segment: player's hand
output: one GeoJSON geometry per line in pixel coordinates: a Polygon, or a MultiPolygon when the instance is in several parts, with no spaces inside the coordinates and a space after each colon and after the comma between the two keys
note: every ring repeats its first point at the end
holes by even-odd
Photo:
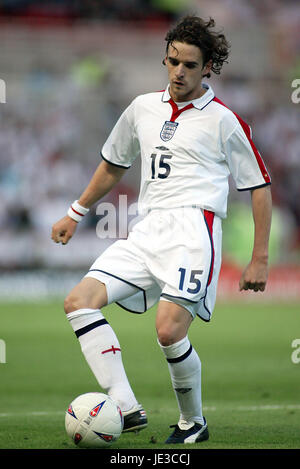
{"type": "Polygon", "coordinates": [[[57,243],[67,244],[68,242],[72,237],[77,227],[78,223],[68,216],[67,215],[53,225],[52,229],[52,233],[51,237],[54,242],[57,243]]]}
{"type": "Polygon", "coordinates": [[[264,291],[266,286],[268,274],[268,263],[264,260],[255,260],[257,261],[252,260],[248,265],[242,274],[239,284],[239,291],[245,290],[264,291]]]}

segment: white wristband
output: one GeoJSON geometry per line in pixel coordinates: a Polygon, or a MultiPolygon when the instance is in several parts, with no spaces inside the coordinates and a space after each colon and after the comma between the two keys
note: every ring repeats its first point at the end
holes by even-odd
{"type": "Polygon", "coordinates": [[[67,213],[70,218],[77,222],[80,222],[83,218],[89,211],[89,209],[84,207],[79,204],[77,200],[73,202],[69,208],[67,213]]]}

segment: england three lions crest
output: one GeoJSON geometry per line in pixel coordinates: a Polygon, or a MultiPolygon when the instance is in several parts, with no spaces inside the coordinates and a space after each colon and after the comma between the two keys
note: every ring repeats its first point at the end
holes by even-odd
{"type": "Polygon", "coordinates": [[[164,141],[169,141],[174,135],[177,128],[179,124],[176,122],[169,121],[165,121],[160,134],[160,138],[164,141]]]}

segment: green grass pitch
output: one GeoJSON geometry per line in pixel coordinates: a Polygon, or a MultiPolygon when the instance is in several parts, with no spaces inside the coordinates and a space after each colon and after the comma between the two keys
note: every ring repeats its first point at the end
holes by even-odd
{"type": "MultiPolygon", "coordinates": [[[[292,361],[292,340],[300,338],[299,317],[299,304],[265,304],[244,302],[239,304],[217,304],[210,324],[196,318],[191,327],[189,337],[202,360],[203,398],[204,413],[208,422],[211,439],[200,444],[203,449],[242,449],[300,448],[300,364],[292,361]]],[[[0,336],[6,346],[6,363],[0,363],[0,449],[75,449],[79,451],[67,436],[64,429],[64,413],[70,401],[81,393],[100,390],[82,355],[76,338],[62,311],[62,301],[31,303],[1,303],[0,336]]],[[[171,387],[166,362],[157,344],[154,324],[155,308],[143,315],[133,315],[113,305],[103,309],[104,314],[118,335],[123,352],[123,361],[136,396],[146,409],[149,422],[148,428],[137,434],[124,434],[112,447],[116,449],[147,449],[166,448],[164,442],[170,432],[169,425],[177,422],[178,414],[175,396],[171,387]]],[[[187,446],[191,448],[199,448],[199,444],[187,446]]]]}

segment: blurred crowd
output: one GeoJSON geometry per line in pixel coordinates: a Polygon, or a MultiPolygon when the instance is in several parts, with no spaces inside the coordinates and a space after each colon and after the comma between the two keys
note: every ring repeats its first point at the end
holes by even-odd
{"type": "Polygon", "coordinates": [[[250,2],[246,0],[83,0],[72,0],[49,0],[42,2],[38,0],[0,0],[0,16],[31,18],[59,19],[73,20],[82,19],[94,19],[124,21],[137,21],[170,20],[185,12],[200,9],[204,11],[209,11],[213,18],[217,11],[221,12],[224,20],[228,19],[231,24],[243,22],[247,23],[264,20],[271,21],[279,21],[284,24],[288,17],[288,22],[295,23],[299,14],[298,0],[254,0],[250,2]]]}
{"type": "MultiPolygon", "coordinates": [[[[127,102],[127,97],[122,96],[122,89],[116,85],[113,73],[96,67],[91,63],[85,65],[91,83],[94,76],[100,86],[82,86],[80,68],[61,74],[40,69],[28,71],[22,76],[22,84],[16,82],[14,91],[19,98],[0,105],[0,228],[2,237],[6,237],[6,247],[10,237],[17,233],[19,238],[29,233],[48,233],[53,221],[64,215],[68,204],[78,196],[89,180],[98,162],[98,153],[111,128],[127,102]]],[[[300,159],[299,155],[300,141],[299,103],[292,103],[291,81],[300,71],[295,52],[292,61],[286,54],[299,45],[299,34],[285,34],[286,47],[283,43],[279,55],[288,65],[286,72],[278,77],[271,76],[257,81],[246,77],[226,74],[217,81],[216,90],[219,97],[243,117],[252,127],[255,141],[270,171],[273,183],[272,188],[274,204],[284,216],[288,233],[291,258],[300,251],[300,159]],[[286,93],[281,93],[282,87],[286,87],[286,93]]],[[[145,18],[161,14],[164,20],[174,20],[189,2],[166,0],[130,0],[126,2],[120,0],[73,2],[60,0],[48,2],[35,2],[27,0],[0,1],[0,17],[7,19],[11,16],[60,16],[122,20],[145,18]]],[[[278,23],[278,28],[274,32],[274,37],[280,37],[284,24],[288,24],[292,32],[299,17],[298,2],[273,0],[260,1],[210,0],[191,2],[191,6],[200,5],[213,16],[220,8],[224,12],[223,23],[226,28],[226,19],[232,25],[238,22],[254,22],[261,18],[278,23]]],[[[133,179],[124,181],[123,193],[128,193],[130,201],[136,200],[139,185],[133,179]]],[[[84,224],[86,229],[94,229],[97,220],[94,212],[84,224]]],[[[235,200],[241,195],[232,190],[231,198],[235,200]]]]}
{"type": "Polygon", "coordinates": [[[75,21],[78,19],[95,19],[100,18],[101,20],[134,21],[141,20],[143,21],[159,19],[158,20],[168,19],[174,15],[178,10],[183,8],[185,1],[181,0],[168,1],[164,0],[83,0],[75,0],[71,2],[67,0],[53,0],[45,2],[41,2],[37,0],[3,0],[1,3],[1,14],[7,16],[13,16],[17,15],[24,18],[40,18],[65,20],[66,22],[75,21]]]}

